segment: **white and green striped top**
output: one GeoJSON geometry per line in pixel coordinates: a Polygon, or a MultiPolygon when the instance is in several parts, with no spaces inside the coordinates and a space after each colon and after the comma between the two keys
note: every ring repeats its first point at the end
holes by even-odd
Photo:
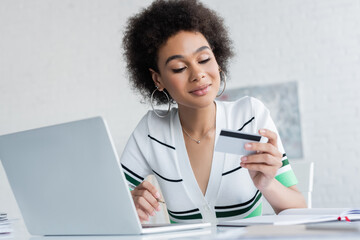
{"type": "MultiPolygon", "coordinates": [[[[240,167],[240,157],[236,155],[214,152],[208,187],[204,196],[201,191],[192,170],[188,157],[182,132],[177,108],[173,108],[168,116],[164,118],[159,118],[151,110],[144,116],[130,137],[121,157],[121,163],[127,180],[131,189],[143,181],[146,176],[154,174],[158,181],[166,202],[171,222],[210,222],[215,223],[219,221],[246,218],[261,215],[262,211],[262,194],[254,185],[247,170],[240,167]]],[[[250,133],[256,133],[261,128],[266,128],[278,132],[271,118],[268,110],[259,100],[249,97],[245,97],[233,102],[222,102],[216,101],[216,139],[219,135],[221,129],[230,129],[250,133]]],[[[285,153],[280,137],[278,137],[278,150],[283,153],[282,166],[277,172],[276,179],[287,187],[295,185],[297,181],[285,153]]]]}

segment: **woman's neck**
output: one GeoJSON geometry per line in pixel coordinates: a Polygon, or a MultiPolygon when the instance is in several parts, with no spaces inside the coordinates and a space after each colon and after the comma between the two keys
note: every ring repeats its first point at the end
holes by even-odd
{"type": "Polygon", "coordinates": [[[213,103],[206,107],[198,109],[181,106],[179,104],[179,116],[182,127],[185,131],[189,133],[194,137],[200,137],[202,136],[211,129],[215,127],[216,121],[216,105],[214,101],[213,103]]]}

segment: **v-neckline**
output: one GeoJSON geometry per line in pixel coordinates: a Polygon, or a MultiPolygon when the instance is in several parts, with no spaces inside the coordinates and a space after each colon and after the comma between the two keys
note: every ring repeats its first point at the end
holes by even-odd
{"type": "MultiPolygon", "coordinates": [[[[210,173],[205,195],[203,194],[199,185],[197,181],[189,159],[184,138],[182,131],[178,110],[175,115],[174,122],[174,135],[176,143],[178,161],[183,178],[185,184],[191,196],[197,204],[205,205],[203,204],[214,206],[217,196],[221,181],[221,175],[223,170],[224,162],[224,154],[220,153],[214,151],[212,160],[210,173]]],[[[216,107],[216,125],[215,144],[217,139],[224,124],[224,122],[226,126],[226,119],[222,105],[215,101],[216,107]]]]}

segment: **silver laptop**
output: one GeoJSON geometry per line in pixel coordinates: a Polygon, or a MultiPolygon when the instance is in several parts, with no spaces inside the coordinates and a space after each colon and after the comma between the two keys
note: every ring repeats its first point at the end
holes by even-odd
{"type": "Polygon", "coordinates": [[[0,136],[0,158],[29,232],[34,235],[115,235],[151,233],[202,228],[209,227],[210,223],[188,224],[172,224],[143,228],[138,218],[116,151],[105,122],[101,117],[87,119],[0,136]]]}

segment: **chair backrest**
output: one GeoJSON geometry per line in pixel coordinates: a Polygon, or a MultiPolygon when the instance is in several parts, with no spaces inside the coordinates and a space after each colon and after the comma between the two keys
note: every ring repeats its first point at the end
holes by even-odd
{"type": "MultiPolygon", "coordinates": [[[[297,188],[299,189],[299,190],[303,195],[307,203],[308,208],[312,208],[312,198],[314,171],[314,162],[296,161],[291,161],[291,166],[298,180],[297,188]]],[[[263,202],[263,213],[264,215],[269,214],[273,214],[274,212],[270,205],[266,200],[264,197],[263,202]]]]}
{"type": "Polygon", "coordinates": [[[299,190],[304,196],[307,203],[308,208],[312,208],[312,194],[313,188],[314,168],[314,162],[294,162],[294,160],[291,164],[293,170],[298,180],[297,188],[299,189],[299,190]]]}

